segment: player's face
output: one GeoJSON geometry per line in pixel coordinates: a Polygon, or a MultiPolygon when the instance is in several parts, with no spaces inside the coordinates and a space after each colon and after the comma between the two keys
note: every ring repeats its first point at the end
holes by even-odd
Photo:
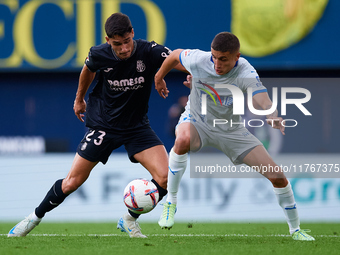
{"type": "Polygon", "coordinates": [[[127,33],[123,36],[116,35],[112,38],[106,37],[107,42],[109,43],[116,54],[120,59],[126,59],[130,57],[133,51],[134,46],[133,39],[134,35],[134,31],[133,30],[129,33],[127,33]]]}
{"type": "Polygon", "coordinates": [[[225,52],[217,51],[213,49],[211,49],[212,57],[216,74],[221,75],[223,75],[227,73],[232,70],[238,60],[240,56],[240,54],[238,51],[232,54],[229,52],[225,52]]]}

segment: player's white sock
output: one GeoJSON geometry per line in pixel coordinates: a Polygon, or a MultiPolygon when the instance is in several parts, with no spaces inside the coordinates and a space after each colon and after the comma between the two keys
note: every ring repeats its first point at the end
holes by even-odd
{"type": "Polygon", "coordinates": [[[32,214],[32,220],[35,221],[39,221],[43,218],[39,218],[38,215],[37,217],[34,211],[32,214]]]}
{"type": "Polygon", "coordinates": [[[179,155],[174,152],[172,148],[169,154],[169,163],[168,184],[168,191],[167,202],[174,203],[172,204],[177,204],[177,195],[179,187],[180,182],[184,173],[186,169],[187,163],[187,158],[188,154],[179,155]]]}
{"type": "Polygon", "coordinates": [[[296,203],[294,197],[293,190],[292,192],[291,183],[290,185],[289,181],[287,186],[283,188],[275,188],[274,186],[274,191],[278,200],[279,203],[283,210],[284,211],[289,228],[290,234],[294,233],[295,231],[300,229],[300,222],[297,209],[296,207],[296,203]]]}

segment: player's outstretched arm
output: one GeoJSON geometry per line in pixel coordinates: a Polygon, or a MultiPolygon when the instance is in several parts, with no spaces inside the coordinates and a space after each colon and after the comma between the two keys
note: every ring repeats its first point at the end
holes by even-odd
{"type": "MultiPolygon", "coordinates": [[[[272,105],[272,102],[269,97],[267,92],[262,92],[264,93],[259,93],[253,96],[254,105],[258,105],[264,110],[270,109],[272,105]]],[[[283,119],[280,117],[278,117],[278,112],[276,108],[275,111],[271,114],[266,116],[267,120],[267,123],[276,129],[280,129],[281,132],[284,136],[285,134],[285,126],[281,124],[283,124],[283,119]]]]}
{"type": "Polygon", "coordinates": [[[85,64],[80,74],[78,87],[75,100],[74,103],[74,107],[73,107],[75,114],[80,121],[84,122],[83,118],[84,116],[83,112],[86,112],[86,107],[85,96],[88,89],[94,78],[96,73],[92,72],[88,69],[86,65],[85,64]]]}
{"type": "Polygon", "coordinates": [[[154,79],[155,81],[155,87],[161,97],[165,99],[168,95],[169,91],[166,86],[166,82],[164,81],[164,77],[174,68],[179,64],[180,64],[180,61],[179,56],[182,50],[183,49],[176,49],[165,59],[162,65],[156,74],[154,79]]]}

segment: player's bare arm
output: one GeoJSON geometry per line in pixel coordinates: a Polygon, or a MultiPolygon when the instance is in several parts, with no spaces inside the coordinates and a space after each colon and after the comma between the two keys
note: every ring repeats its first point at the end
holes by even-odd
{"type": "Polygon", "coordinates": [[[155,81],[155,87],[161,97],[165,99],[168,95],[169,91],[166,86],[166,82],[165,82],[164,78],[173,68],[177,67],[180,63],[180,61],[179,56],[182,50],[183,49],[176,49],[165,59],[162,65],[156,74],[154,79],[155,81]]]}
{"type": "MultiPolygon", "coordinates": [[[[253,99],[254,105],[258,105],[260,107],[264,110],[267,110],[271,108],[272,106],[272,102],[269,97],[267,92],[262,92],[264,93],[259,93],[253,96],[253,99]]],[[[284,133],[285,128],[282,124],[283,119],[280,117],[278,117],[278,112],[276,108],[275,111],[272,113],[266,116],[267,120],[267,123],[276,129],[280,129],[281,133],[284,135],[285,135],[285,131],[284,133]]]]}
{"type": "Polygon", "coordinates": [[[86,65],[84,65],[79,78],[79,82],[73,109],[74,109],[75,114],[80,121],[84,122],[83,118],[84,116],[83,112],[86,112],[86,107],[85,96],[88,89],[94,78],[96,73],[92,72],[88,69],[86,65]]]}
{"type": "Polygon", "coordinates": [[[189,73],[181,63],[180,62],[173,68],[179,71],[181,71],[189,74],[189,73]]]}

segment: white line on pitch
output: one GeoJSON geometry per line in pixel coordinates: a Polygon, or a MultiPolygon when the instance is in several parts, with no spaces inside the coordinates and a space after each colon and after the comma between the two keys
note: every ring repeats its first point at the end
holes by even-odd
{"type": "MultiPolygon", "coordinates": [[[[164,237],[168,236],[173,237],[257,237],[261,238],[266,237],[290,237],[290,235],[277,234],[267,235],[258,235],[236,234],[227,234],[223,235],[209,234],[151,234],[147,236],[154,237],[152,236],[159,237],[164,237]]],[[[85,237],[87,236],[92,237],[90,236],[107,237],[124,236],[128,237],[128,235],[122,234],[29,234],[29,236],[34,236],[39,237],[43,236],[54,237],[80,237],[84,236],[85,237]]],[[[340,236],[336,235],[314,235],[314,237],[331,238],[339,238],[340,236]]],[[[7,236],[7,234],[0,234],[0,236],[7,236]]]]}

